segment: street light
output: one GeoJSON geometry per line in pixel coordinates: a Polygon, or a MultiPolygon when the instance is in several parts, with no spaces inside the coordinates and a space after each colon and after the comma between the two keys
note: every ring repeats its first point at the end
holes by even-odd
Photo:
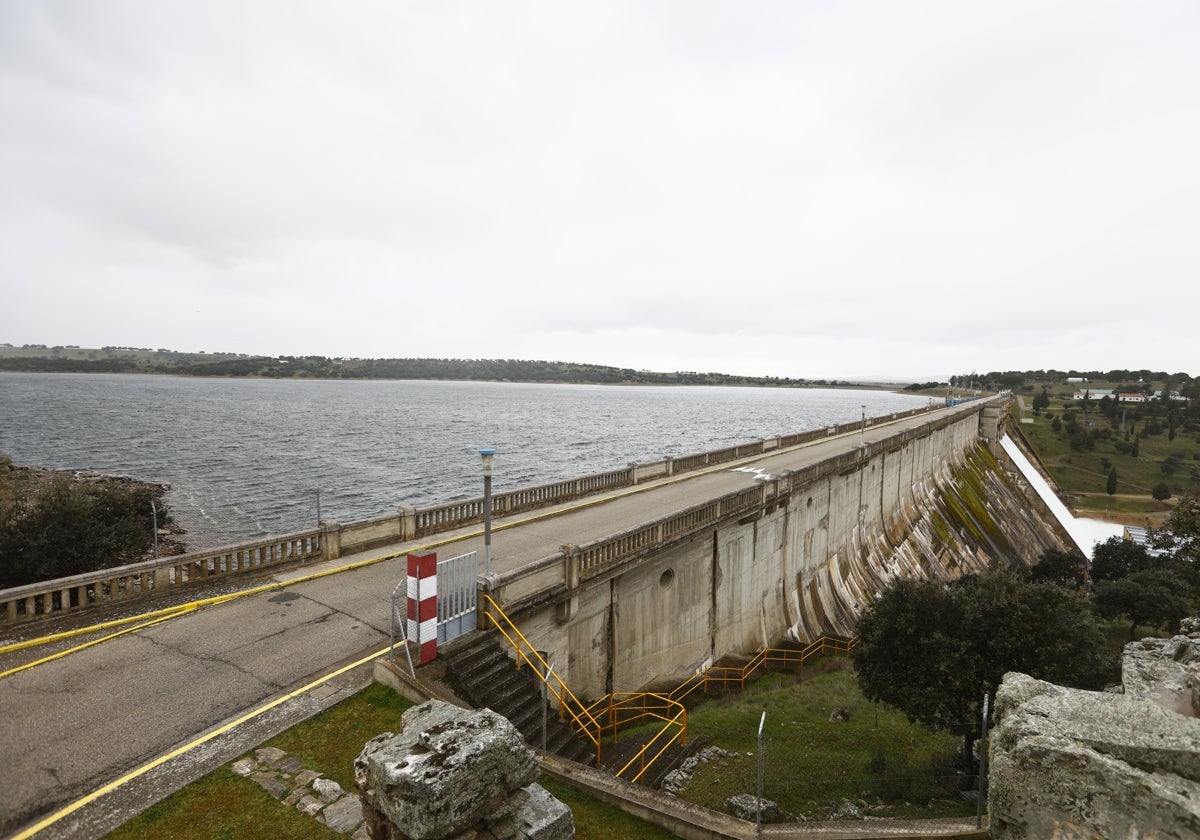
{"type": "Polygon", "coordinates": [[[495,449],[479,449],[484,483],[484,522],[485,554],[485,573],[490,574],[491,536],[491,484],[495,449]]]}
{"type": "Polygon", "coordinates": [[[862,417],[862,424],[860,430],[860,445],[865,447],[865,404],[861,405],[862,417]]]}

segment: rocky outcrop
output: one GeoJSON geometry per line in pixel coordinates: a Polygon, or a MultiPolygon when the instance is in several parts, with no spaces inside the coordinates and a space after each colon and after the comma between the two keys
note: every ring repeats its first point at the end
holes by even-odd
{"type": "Polygon", "coordinates": [[[766,824],[781,822],[782,816],[779,807],[773,800],[761,799],[751,794],[738,794],[725,800],[725,808],[734,816],[742,820],[766,824]]]}
{"type": "Polygon", "coordinates": [[[575,835],[571,811],[534,782],[539,773],[534,754],[525,747],[520,733],[506,719],[490,710],[470,711],[439,701],[430,701],[407,710],[402,717],[400,734],[385,733],[369,741],[355,761],[355,780],[372,840],[439,840],[475,831],[475,836],[494,837],[498,840],[568,840],[575,835]]]}
{"type": "Polygon", "coordinates": [[[996,698],[996,726],[988,742],[991,766],[988,801],[993,839],[1153,837],[1168,840],[1200,837],[1200,720],[1183,717],[1152,703],[1129,696],[1070,689],[1011,673],[1006,675],[996,698]]]}
{"type": "Polygon", "coordinates": [[[1126,696],[1149,701],[1182,715],[1195,718],[1200,717],[1200,619],[1190,618],[1183,623],[1181,634],[1169,639],[1149,638],[1125,645],[1122,662],[1122,686],[1126,696]]]}

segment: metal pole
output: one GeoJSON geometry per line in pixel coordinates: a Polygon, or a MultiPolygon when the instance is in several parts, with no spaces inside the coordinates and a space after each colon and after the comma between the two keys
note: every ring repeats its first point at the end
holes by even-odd
{"type": "Polygon", "coordinates": [[[861,406],[862,414],[862,420],[860,430],[860,445],[865,447],[865,404],[861,406]]]}
{"type": "Polygon", "coordinates": [[[989,695],[985,692],[983,700],[982,725],[982,735],[980,747],[979,768],[979,778],[977,788],[977,828],[982,828],[982,817],[985,794],[987,763],[988,711],[989,705],[989,695]]]}
{"type": "Polygon", "coordinates": [[[318,488],[316,491],[316,503],[317,523],[319,527],[321,520],[321,510],[320,495],[320,491],[318,488]]]}
{"type": "Polygon", "coordinates": [[[155,503],[153,499],[151,499],[151,504],[153,524],[154,557],[157,559],[159,556],[158,535],[157,514],[155,503]]]}
{"type": "Polygon", "coordinates": [[[492,480],[490,474],[484,477],[484,497],[485,519],[485,573],[490,574],[491,546],[491,484],[492,480]]]}
{"type": "Polygon", "coordinates": [[[548,682],[553,671],[553,665],[550,665],[543,681],[542,696],[543,701],[542,716],[542,752],[547,753],[547,734],[548,698],[548,682]]]}
{"type": "Polygon", "coordinates": [[[483,449],[479,451],[481,457],[484,480],[484,534],[485,556],[485,574],[490,574],[491,544],[491,485],[493,460],[495,453],[495,449],[483,449]]]}
{"type": "Polygon", "coordinates": [[[760,720],[760,724],[758,730],[758,756],[757,779],[756,812],[756,834],[761,834],[761,817],[763,790],[763,782],[765,762],[764,757],[764,742],[763,731],[767,712],[763,711],[760,720]]]}

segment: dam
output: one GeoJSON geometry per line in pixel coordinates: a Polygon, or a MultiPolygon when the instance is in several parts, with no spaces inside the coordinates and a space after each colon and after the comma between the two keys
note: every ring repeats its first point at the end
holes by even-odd
{"type": "MultiPolygon", "coordinates": [[[[1032,562],[1045,547],[1065,545],[1065,535],[1026,498],[999,446],[1006,406],[1000,397],[892,416],[661,462],[499,495],[495,500],[491,569],[480,575],[477,589],[501,606],[582,698],[637,689],[688,674],[726,654],[753,652],[784,636],[801,642],[823,634],[850,635],[860,607],[896,576],[948,577],[1013,562],[1032,562]]],[[[404,579],[407,554],[436,551],[443,558],[483,550],[482,499],[417,509],[402,505],[394,514],[359,523],[326,523],[310,531],[0,592],[0,612],[8,637],[63,618],[100,621],[117,611],[149,616],[157,603],[185,603],[117,638],[26,668],[32,656],[6,647],[0,661],[1,743],[8,759],[0,770],[0,831],[11,831],[119,779],[154,756],[173,756],[154,772],[173,772],[181,746],[218,732],[203,748],[211,763],[289,725],[352,689],[309,689],[318,682],[386,653],[390,639],[390,596],[404,579]],[[244,727],[249,710],[270,707],[254,725],[244,727]]],[[[178,768],[173,785],[202,768],[178,768]]]]}

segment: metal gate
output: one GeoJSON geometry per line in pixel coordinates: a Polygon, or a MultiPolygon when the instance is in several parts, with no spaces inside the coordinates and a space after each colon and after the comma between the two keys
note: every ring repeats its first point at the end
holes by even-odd
{"type": "MultiPolygon", "coordinates": [[[[436,643],[440,645],[474,630],[477,625],[477,596],[478,552],[471,552],[436,563],[437,604],[436,643]]],[[[403,647],[409,664],[409,670],[415,674],[408,642],[418,640],[409,638],[409,600],[406,596],[412,578],[406,578],[397,585],[391,594],[391,646],[389,655],[394,661],[397,642],[403,647]]]]}
{"type": "Polygon", "coordinates": [[[472,552],[437,562],[437,641],[439,646],[476,629],[477,604],[478,552],[472,552]]]}

